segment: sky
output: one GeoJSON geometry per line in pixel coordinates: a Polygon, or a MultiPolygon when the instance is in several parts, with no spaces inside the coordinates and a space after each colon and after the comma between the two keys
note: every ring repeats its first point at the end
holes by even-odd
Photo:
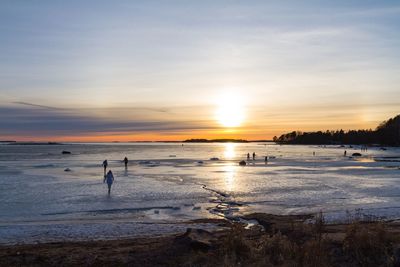
{"type": "Polygon", "coordinates": [[[300,131],[374,128],[381,122],[400,113],[400,1],[394,1],[134,1],[25,1],[1,0],[0,5],[0,140],[75,141],[108,141],[183,140],[189,138],[241,138],[250,140],[267,139],[294,130],[300,131]],[[226,120],[238,121],[230,124],[226,120]]]}

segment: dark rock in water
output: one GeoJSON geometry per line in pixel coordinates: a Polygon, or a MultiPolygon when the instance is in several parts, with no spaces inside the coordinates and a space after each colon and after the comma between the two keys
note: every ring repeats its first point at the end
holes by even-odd
{"type": "Polygon", "coordinates": [[[359,157],[363,155],[360,153],[353,153],[352,156],[355,157],[359,157]]]}
{"type": "Polygon", "coordinates": [[[64,151],[66,150],[62,151],[62,154],[71,154],[71,152],[69,151],[64,151]]]}
{"type": "Polygon", "coordinates": [[[211,233],[205,230],[201,229],[196,229],[188,228],[185,234],[178,236],[175,238],[175,242],[181,244],[185,247],[189,247],[191,249],[195,250],[208,251],[212,246],[212,242],[216,240],[216,237],[211,233]]]}
{"type": "Polygon", "coordinates": [[[386,151],[387,149],[385,147],[381,147],[380,150],[386,151]]]}
{"type": "Polygon", "coordinates": [[[196,162],[199,164],[203,164],[205,162],[201,161],[196,162]]]}
{"type": "Polygon", "coordinates": [[[246,161],[243,160],[239,162],[239,165],[242,166],[246,166],[246,161]]]}
{"type": "Polygon", "coordinates": [[[72,171],[71,170],[70,168],[67,168],[63,171],[68,172],[72,171]]]}
{"type": "Polygon", "coordinates": [[[212,157],[213,158],[209,158],[211,159],[209,160],[216,161],[220,159],[216,157],[212,157]]]}

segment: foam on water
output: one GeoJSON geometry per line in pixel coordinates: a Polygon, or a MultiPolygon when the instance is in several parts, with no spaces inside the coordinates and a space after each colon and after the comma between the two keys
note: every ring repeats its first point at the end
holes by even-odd
{"type": "MultiPolygon", "coordinates": [[[[0,145],[0,243],[11,242],[31,242],[40,237],[37,242],[67,237],[74,238],[96,237],[98,229],[108,233],[115,233],[115,237],[167,232],[165,224],[183,224],[189,220],[203,218],[218,218],[223,217],[233,219],[244,212],[263,212],[281,214],[291,214],[317,212],[321,210],[326,213],[329,220],[339,220],[348,216],[349,212],[361,209],[367,215],[396,219],[400,214],[400,169],[400,148],[390,148],[386,150],[371,149],[360,158],[343,157],[344,149],[350,155],[358,149],[333,146],[297,146],[249,143],[239,144],[203,144],[151,143],[107,144],[21,145],[0,145]],[[116,178],[109,197],[103,181],[103,170],[100,163],[106,158],[116,178]],[[249,160],[247,166],[239,166],[238,162],[254,151],[257,155],[256,161],[249,160]],[[125,170],[122,160],[126,155],[129,159],[129,168],[125,170]],[[61,155],[62,150],[70,150],[72,154],[61,155]],[[270,157],[268,163],[263,162],[266,155],[270,157]],[[112,231],[117,225],[120,231],[112,231]],[[144,222],[151,226],[143,227],[144,222]],[[209,160],[216,157],[220,160],[209,160]]],[[[182,229],[177,226],[168,229],[182,229]]]]}

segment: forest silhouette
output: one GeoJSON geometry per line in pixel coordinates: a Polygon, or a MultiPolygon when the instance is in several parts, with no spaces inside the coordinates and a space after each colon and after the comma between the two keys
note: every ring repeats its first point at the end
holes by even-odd
{"type": "Polygon", "coordinates": [[[400,115],[397,116],[381,123],[375,130],[370,129],[368,130],[352,130],[346,131],[342,130],[328,131],[305,132],[295,131],[284,134],[278,137],[274,137],[272,141],[283,144],[373,144],[391,146],[400,146],[400,115]]]}

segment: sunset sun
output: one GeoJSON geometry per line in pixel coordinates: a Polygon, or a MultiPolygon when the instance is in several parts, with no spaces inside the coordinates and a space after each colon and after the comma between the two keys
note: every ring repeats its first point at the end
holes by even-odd
{"type": "Polygon", "coordinates": [[[226,94],[222,96],[218,99],[216,113],[216,118],[220,125],[224,126],[222,127],[232,128],[240,126],[243,122],[245,118],[245,110],[243,100],[240,96],[236,94],[230,93],[231,94],[226,94]]]}

